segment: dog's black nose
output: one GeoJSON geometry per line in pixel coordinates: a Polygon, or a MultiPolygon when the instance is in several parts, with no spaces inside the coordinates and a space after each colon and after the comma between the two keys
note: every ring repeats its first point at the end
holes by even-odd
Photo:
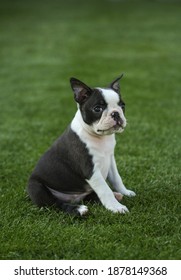
{"type": "Polygon", "coordinates": [[[115,111],[111,113],[112,118],[116,121],[117,125],[122,126],[123,122],[119,114],[119,112],[115,111]]]}
{"type": "Polygon", "coordinates": [[[115,121],[116,121],[121,118],[120,117],[120,116],[118,112],[116,110],[114,113],[113,111],[111,115],[112,117],[115,121]]]}

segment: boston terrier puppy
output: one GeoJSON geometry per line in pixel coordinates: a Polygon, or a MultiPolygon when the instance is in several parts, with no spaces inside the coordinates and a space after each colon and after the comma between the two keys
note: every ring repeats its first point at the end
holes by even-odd
{"type": "Polygon", "coordinates": [[[128,212],[127,207],[118,202],[123,195],[130,196],[135,196],[135,192],[126,189],[118,172],[114,156],[115,140],[115,133],[119,133],[123,132],[126,125],[126,119],[124,115],[125,105],[120,94],[120,87],[119,82],[123,75],[121,75],[106,88],[92,88],[75,78],[70,79],[71,86],[74,93],[74,98],[78,105],[78,109],[71,123],[65,131],[39,160],[29,180],[27,191],[33,203],[40,207],[53,205],[66,212],[77,214],[81,216],[88,212],[87,206],[78,203],[89,197],[93,192],[101,202],[105,208],[115,213],[124,213],[128,212]],[[111,190],[116,190],[116,194],[111,190]],[[112,189],[108,186],[111,185],[112,189]]]}

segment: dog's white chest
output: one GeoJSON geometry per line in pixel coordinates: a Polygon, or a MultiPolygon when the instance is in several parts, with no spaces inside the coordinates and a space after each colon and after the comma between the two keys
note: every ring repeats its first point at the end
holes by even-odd
{"type": "Polygon", "coordinates": [[[111,157],[114,153],[114,148],[116,143],[114,134],[108,135],[98,136],[100,135],[93,135],[88,131],[87,126],[82,122],[82,118],[79,110],[78,110],[71,124],[71,127],[75,133],[79,136],[80,140],[85,144],[89,153],[92,157],[94,168],[94,172],[98,169],[100,170],[104,179],[108,178],[107,177],[110,166],[111,161],[111,157]]]}
{"type": "Polygon", "coordinates": [[[115,136],[113,135],[108,135],[110,136],[105,136],[98,138],[93,137],[89,137],[86,142],[87,148],[93,159],[94,169],[94,171],[98,169],[100,170],[103,177],[105,179],[107,178],[110,167],[111,162],[111,158],[114,153],[115,141],[115,136]]]}

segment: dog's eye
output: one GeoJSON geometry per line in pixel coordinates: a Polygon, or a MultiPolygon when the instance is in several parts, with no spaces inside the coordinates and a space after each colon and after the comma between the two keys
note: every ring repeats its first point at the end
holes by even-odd
{"type": "Polygon", "coordinates": [[[98,105],[94,107],[93,110],[95,113],[101,113],[103,111],[103,107],[99,105],[98,105]]]}

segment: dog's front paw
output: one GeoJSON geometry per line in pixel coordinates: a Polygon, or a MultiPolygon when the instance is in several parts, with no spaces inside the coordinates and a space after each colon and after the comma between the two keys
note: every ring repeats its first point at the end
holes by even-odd
{"type": "Polygon", "coordinates": [[[126,206],[123,205],[118,203],[119,204],[108,206],[110,207],[106,207],[106,208],[114,213],[118,213],[125,214],[126,212],[130,212],[129,211],[126,206]]]}
{"type": "Polygon", "coordinates": [[[132,197],[136,196],[136,193],[133,191],[129,190],[126,189],[126,191],[125,189],[123,193],[125,196],[132,197]]]}

